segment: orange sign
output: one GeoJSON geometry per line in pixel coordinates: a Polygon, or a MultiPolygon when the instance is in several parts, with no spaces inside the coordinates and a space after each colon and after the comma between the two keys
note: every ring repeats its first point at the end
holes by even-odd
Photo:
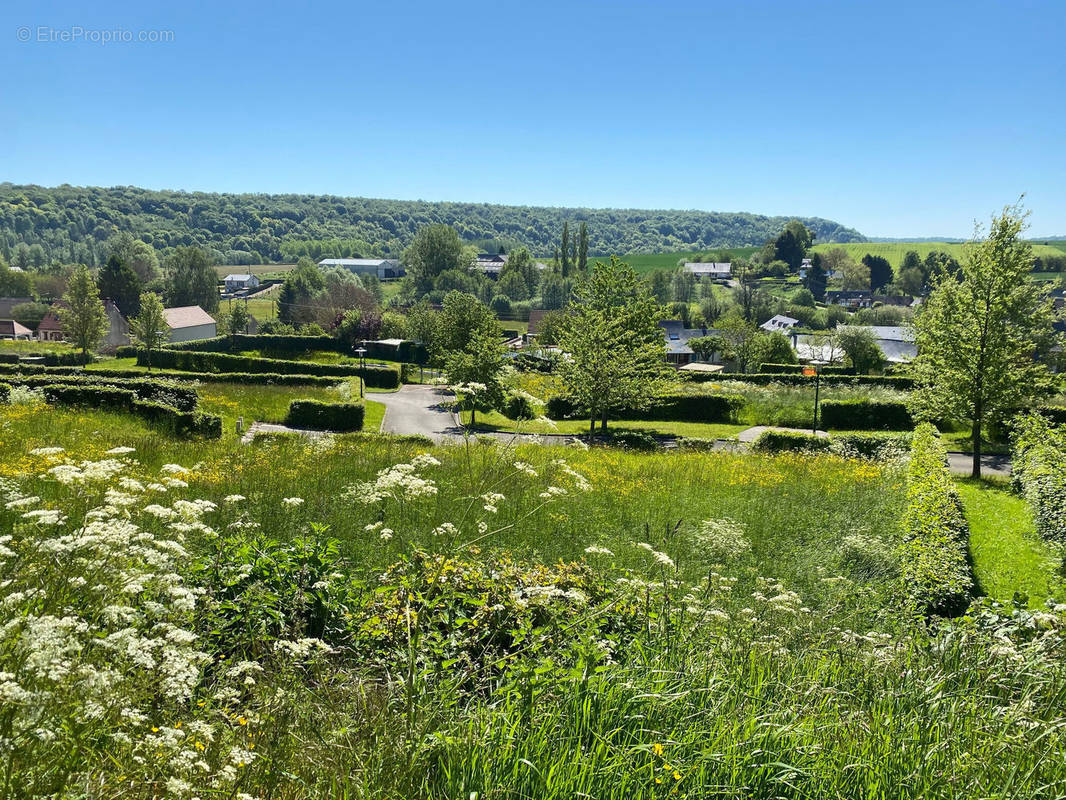
{"type": "Polygon", "coordinates": [[[817,372],[815,368],[808,366],[803,368],[802,375],[810,377],[816,376],[817,372]]]}

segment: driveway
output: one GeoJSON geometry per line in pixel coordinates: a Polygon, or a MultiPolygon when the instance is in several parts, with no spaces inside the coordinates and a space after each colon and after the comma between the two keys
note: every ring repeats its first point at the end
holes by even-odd
{"type": "Polygon", "coordinates": [[[367,399],[387,406],[381,430],[388,433],[424,435],[437,442],[461,438],[463,433],[454,413],[441,405],[453,398],[452,393],[442,387],[406,384],[398,392],[368,394],[367,399]]]}

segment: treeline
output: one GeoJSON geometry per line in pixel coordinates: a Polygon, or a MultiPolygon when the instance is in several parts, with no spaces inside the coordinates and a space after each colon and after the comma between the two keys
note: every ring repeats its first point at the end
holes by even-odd
{"type": "MultiPolygon", "coordinates": [[[[586,222],[589,230],[588,254],[600,256],[616,253],[711,249],[729,246],[760,245],[778,234],[789,218],[740,213],[660,210],[556,208],[444,202],[405,201],[314,195],[225,194],[146,190],[135,187],[44,187],[4,183],[0,185],[0,253],[14,266],[38,268],[54,262],[102,265],[108,256],[106,242],[118,233],[128,232],[163,255],[180,246],[203,246],[217,263],[238,264],[290,261],[296,258],[399,256],[422,227],[439,223],[455,227],[464,243],[498,242],[508,250],[523,245],[538,255],[551,256],[564,223],[575,228],[586,222]]],[[[820,243],[865,241],[859,232],[823,218],[803,218],[820,243]]]]}

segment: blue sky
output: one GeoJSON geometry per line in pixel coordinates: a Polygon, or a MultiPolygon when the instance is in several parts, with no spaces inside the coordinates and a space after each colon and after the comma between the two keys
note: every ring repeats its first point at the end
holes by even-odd
{"type": "Polygon", "coordinates": [[[1066,234],[1066,49],[1063,45],[1066,1],[873,2],[854,1],[679,2],[294,3],[290,2],[61,3],[8,1],[0,12],[0,94],[6,114],[0,129],[0,180],[216,191],[306,192],[393,198],[600,207],[682,208],[828,217],[873,236],[968,236],[974,224],[1026,193],[1033,235],[1066,234]],[[84,41],[90,31],[172,31],[172,42],[157,43],[84,41]],[[38,41],[78,32],[83,41],[38,41]]]}

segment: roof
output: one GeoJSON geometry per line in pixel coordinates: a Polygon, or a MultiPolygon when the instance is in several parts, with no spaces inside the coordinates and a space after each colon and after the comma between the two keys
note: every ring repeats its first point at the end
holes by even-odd
{"type": "Polygon", "coordinates": [[[914,341],[913,333],[907,328],[900,326],[876,326],[870,325],[864,326],[854,325],[856,326],[838,325],[838,330],[842,331],[848,328],[863,328],[868,330],[873,334],[874,338],[891,341],[912,342],[914,341]]]}
{"type": "Polygon", "coordinates": [[[476,255],[477,262],[481,263],[485,262],[502,264],[507,262],[508,256],[505,254],[491,254],[484,253],[476,255]]]}
{"type": "Polygon", "coordinates": [[[538,332],[541,323],[545,315],[550,312],[545,310],[541,310],[531,310],[528,321],[528,332],[534,334],[538,332]]]}
{"type": "Polygon", "coordinates": [[[225,276],[224,280],[228,282],[229,281],[241,281],[243,282],[251,280],[254,276],[250,274],[230,274],[225,276]]]}
{"type": "Polygon", "coordinates": [[[704,362],[690,362],[677,368],[682,371],[714,373],[724,371],[724,365],[718,364],[711,364],[704,362]]]}
{"type": "Polygon", "coordinates": [[[685,270],[696,274],[731,274],[731,263],[727,262],[687,262],[683,265],[685,270]]]}
{"type": "Polygon", "coordinates": [[[14,306],[26,303],[31,303],[35,301],[32,297],[0,297],[0,318],[10,318],[12,310],[14,306]]]}
{"type": "Polygon", "coordinates": [[[759,326],[762,330],[773,331],[786,330],[798,324],[800,320],[780,314],[777,314],[759,326]]]}
{"type": "Polygon", "coordinates": [[[716,331],[704,328],[684,328],[681,320],[660,321],[659,325],[663,328],[666,341],[667,354],[693,354],[692,350],[687,343],[690,339],[701,338],[707,336],[714,335],[716,331]]]}
{"type": "Polygon", "coordinates": [[[37,331],[62,331],[63,327],[58,313],[61,308],[67,307],[66,301],[62,300],[56,300],[51,306],[37,327],[37,331]]]}
{"type": "Polygon", "coordinates": [[[32,331],[14,320],[6,319],[0,321],[0,335],[11,336],[18,336],[27,337],[32,335],[32,331]]]}
{"type": "Polygon", "coordinates": [[[172,329],[179,329],[211,324],[215,325],[215,320],[199,306],[186,306],[164,309],[164,314],[168,327],[172,329]]]}
{"type": "Polygon", "coordinates": [[[395,259],[374,259],[352,258],[327,258],[319,261],[318,266],[325,266],[358,267],[360,266],[369,267],[386,268],[392,266],[397,266],[399,262],[395,259]]]}

